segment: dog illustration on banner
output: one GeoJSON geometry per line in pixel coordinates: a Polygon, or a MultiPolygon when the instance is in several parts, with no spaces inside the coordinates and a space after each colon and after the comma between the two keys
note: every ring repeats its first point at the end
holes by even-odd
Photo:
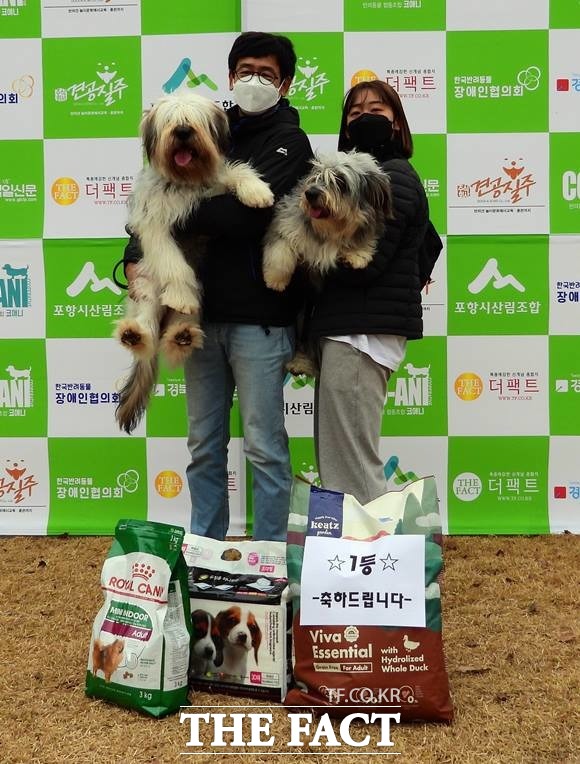
{"type": "MultiPolygon", "coordinates": [[[[304,263],[313,274],[323,275],[342,262],[356,269],[365,268],[373,258],[377,241],[384,229],[385,220],[393,217],[392,194],[388,177],[369,154],[354,152],[336,152],[319,156],[313,161],[311,172],[300,182],[294,192],[280,201],[264,241],[264,279],[269,288],[280,291],[286,288],[299,262],[304,263]]],[[[300,348],[287,368],[294,374],[313,374],[313,363],[306,348],[300,348]]]]}
{"type": "Polygon", "coordinates": [[[134,362],[129,376],[121,391],[116,417],[120,427],[129,433],[135,429],[143,414],[156,379],[160,351],[171,366],[182,363],[192,350],[203,346],[203,333],[200,326],[200,288],[195,271],[196,262],[202,254],[202,242],[189,254],[190,264],[172,236],[173,227],[185,221],[204,198],[231,191],[245,206],[266,207],[273,205],[274,198],[270,188],[248,164],[227,162],[225,158],[229,141],[229,127],[225,112],[210,100],[194,94],[164,96],[143,117],[140,130],[149,164],[139,174],[129,205],[128,228],[139,238],[144,256],[137,266],[137,274],[127,301],[125,317],[116,324],[115,336],[134,354],[134,362]]]}

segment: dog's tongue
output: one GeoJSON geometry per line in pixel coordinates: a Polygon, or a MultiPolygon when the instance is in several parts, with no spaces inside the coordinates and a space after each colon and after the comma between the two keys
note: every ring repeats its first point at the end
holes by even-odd
{"type": "Polygon", "coordinates": [[[310,216],[317,219],[323,216],[323,209],[319,208],[315,208],[311,207],[310,210],[310,216]]]}
{"type": "Polygon", "coordinates": [[[175,153],[174,158],[175,163],[179,166],[187,166],[190,162],[192,158],[192,155],[190,151],[179,151],[175,153]]]}

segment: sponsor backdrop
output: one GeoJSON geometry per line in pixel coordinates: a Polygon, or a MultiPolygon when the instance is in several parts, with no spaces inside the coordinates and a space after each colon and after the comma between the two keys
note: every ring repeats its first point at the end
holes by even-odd
{"type": "MultiPolygon", "coordinates": [[[[424,297],[426,339],[410,343],[406,362],[390,382],[384,413],[381,447],[389,485],[396,490],[417,476],[436,475],[445,530],[451,533],[517,533],[580,532],[580,195],[580,1],[547,0],[480,3],[476,0],[218,0],[174,0],[0,0],[0,532],[7,534],[111,533],[119,516],[189,524],[184,381],[180,371],[162,371],[147,418],[131,438],[118,432],[113,417],[119,386],[131,357],[111,339],[112,324],[123,312],[123,295],[111,280],[112,264],[122,255],[127,199],[143,159],[137,130],[142,110],[163,94],[185,89],[230,106],[225,59],[236,34],[247,28],[287,33],[295,43],[299,64],[290,94],[316,150],[335,149],[342,93],[355,82],[378,77],[399,91],[416,139],[415,164],[429,197],[432,218],[447,244],[424,297]]],[[[294,472],[318,482],[312,438],[313,385],[289,377],[284,386],[294,472]]],[[[236,404],[232,411],[229,481],[232,533],[251,531],[251,474],[244,461],[242,426],[236,404]]]]}

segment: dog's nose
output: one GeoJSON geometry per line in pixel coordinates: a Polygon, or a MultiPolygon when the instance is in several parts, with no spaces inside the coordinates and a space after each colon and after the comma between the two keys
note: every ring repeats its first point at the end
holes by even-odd
{"type": "Polygon", "coordinates": [[[243,633],[242,633],[238,635],[237,640],[239,643],[244,644],[246,643],[247,639],[247,634],[243,633]]]}
{"type": "Polygon", "coordinates": [[[308,202],[312,204],[318,200],[321,194],[321,190],[317,187],[313,186],[305,189],[305,196],[308,202]]]}
{"type": "Polygon", "coordinates": [[[186,140],[192,136],[193,132],[193,128],[187,125],[181,125],[176,127],[174,131],[176,137],[182,140],[186,140]]]}
{"type": "Polygon", "coordinates": [[[209,658],[213,657],[213,651],[211,647],[205,647],[204,650],[204,656],[205,658],[209,658]]]}

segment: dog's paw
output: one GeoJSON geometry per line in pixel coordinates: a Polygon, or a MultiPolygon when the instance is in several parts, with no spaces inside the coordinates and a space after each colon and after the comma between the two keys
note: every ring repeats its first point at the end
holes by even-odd
{"type": "Polygon", "coordinates": [[[160,348],[169,366],[173,367],[181,365],[187,358],[191,354],[194,349],[202,349],[204,342],[204,333],[199,326],[187,321],[181,321],[172,325],[169,330],[165,332],[161,339],[160,348]]]}
{"type": "Polygon", "coordinates": [[[132,352],[135,357],[143,360],[150,359],[154,355],[156,351],[154,338],[151,333],[142,328],[136,321],[126,320],[122,320],[117,324],[114,335],[117,340],[124,346],[132,352]]]}
{"type": "Polygon", "coordinates": [[[354,269],[362,269],[367,267],[370,262],[372,258],[366,255],[362,255],[354,253],[349,253],[348,255],[344,256],[343,261],[348,265],[354,269]]]}
{"type": "Polygon", "coordinates": [[[261,180],[258,179],[237,189],[237,194],[239,201],[246,206],[256,208],[266,208],[271,207],[274,203],[275,198],[269,186],[261,180]]]}
{"type": "Polygon", "coordinates": [[[294,376],[300,376],[315,377],[317,373],[317,368],[313,361],[306,355],[300,352],[299,352],[286,364],[286,369],[294,376]]]}
{"type": "Polygon", "coordinates": [[[264,273],[264,281],[267,287],[270,289],[281,292],[285,290],[290,282],[291,276],[289,275],[283,274],[266,269],[264,273]]]}
{"type": "Polygon", "coordinates": [[[175,311],[175,312],[190,316],[198,315],[200,308],[200,304],[192,295],[180,292],[177,290],[168,288],[163,290],[160,296],[160,304],[175,311]]]}

